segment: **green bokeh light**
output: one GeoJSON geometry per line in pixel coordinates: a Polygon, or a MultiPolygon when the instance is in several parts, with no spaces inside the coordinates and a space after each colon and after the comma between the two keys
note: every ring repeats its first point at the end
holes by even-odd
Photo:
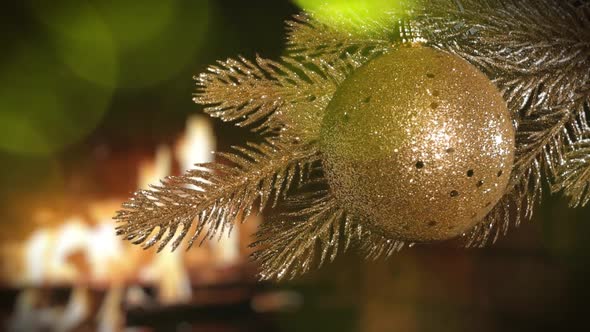
{"type": "Polygon", "coordinates": [[[119,86],[127,88],[142,88],[169,79],[178,73],[193,61],[204,39],[210,19],[209,1],[147,0],[142,2],[122,1],[96,1],[96,7],[111,31],[116,45],[119,64],[119,86]]]}
{"type": "Polygon", "coordinates": [[[23,30],[3,54],[3,60],[0,64],[0,150],[23,155],[51,155],[82,139],[95,129],[108,108],[115,89],[147,87],[172,78],[193,63],[199,49],[204,41],[210,19],[209,1],[159,0],[148,0],[140,2],[99,0],[68,0],[56,3],[39,1],[33,1],[27,6],[35,22],[31,29],[23,30]]]}
{"type": "Polygon", "coordinates": [[[171,78],[192,62],[204,39],[210,19],[210,6],[208,0],[192,1],[169,0],[120,1],[98,0],[87,0],[75,1],[71,0],[57,4],[41,2],[32,8],[41,21],[49,27],[49,36],[57,46],[65,62],[71,66],[73,71],[88,80],[110,86],[116,83],[119,88],[143,88],[171,78]]]}
{"type": "Polygon", "coordinates": [[[65,66],[51,44],[35,39],[22,41],[20,46],[10,51],[0,69],[0,149],[14,153],[26,155],[49,155],[77,141],[89,133],[98,124],[110,102],[112,90],[81,80],[65,66]]]}
{"type": "Polygon", "coordinates": [[[46,2],[42,2],[33,7],[35,14],[44,25],[50,41],[54,45],[57,56],[61,58],[62,62],[70,68],[73,73],[86,80],[113,88],[116,84],[118,65],[115,43],[111,31],[95,7],[85,1],[67,1],[57,5],[46,2]]]}
{"type": "Polygon", "coordinates": [[[373,23],[382,21],[387,18],[389,13],[399,11],[408,0],[294,0],[295,3],[303,9],[314,14],[317,19],[337,29],[341,29],[353,33],[370,33],[370,30],[378,27],[373,23]]]}

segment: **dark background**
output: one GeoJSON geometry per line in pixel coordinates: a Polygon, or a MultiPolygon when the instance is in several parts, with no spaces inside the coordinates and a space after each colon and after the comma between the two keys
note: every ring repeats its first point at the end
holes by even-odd
{"type": "MultiPolygon", "coordinates": [[[[284,21],[300,10],[290,1],[263,2],[236,0],[199,1],[183,0],[151,1],[63,1],[59,2],[27,1],[3,3],[0,25],[0,241],[24,240],[38,225],[31,221],[31,212],[40,207],[49,207],[66,212],[83,206],[86,200],[110,195],[127,196],[134,188],[136,164],[159,144],[173,142],[183,130],[187,116],[201,112],[191,100],[195,87],[192,77],[216,61],[239,55],[252,59],[256,54],[275,59],[282,53],[285,33],[284,21]]],[[[294,289],[304,295],[304,305],[298,312],[279,316],[278,327],[285,331],[552,331],[586,325],[590,292],[590,223],[590,208],[568,209],[564,199],[546,195],[533,220],[512,231],[495,245],[481,250],[466,250],[447,244],[417,247],[405,250],[386,261],[364,262],[353,253],[343,257],[334,264],[294,282],[279,284],[280,288],[294,289]]],[[[254,138],[248,131],[215,121],[219,150],[254,138]]]]}

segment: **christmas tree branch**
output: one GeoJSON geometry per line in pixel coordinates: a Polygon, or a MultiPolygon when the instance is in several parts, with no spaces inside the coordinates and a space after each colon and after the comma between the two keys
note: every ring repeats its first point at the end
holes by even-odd
{"type": "Polygon", "coordinates": [[[240,126],[254,126],[254,131],[265,133],[280,133],[280,137],[290,140],[300,136],[316,137],[323,111],[340,82],[353,70],[362,64],[363,59],[344,57],[332,63],[319,59],[296,59],[284,56],[279,62],[259,57],[253,62],[241,57],[237,60],[232,59],[218,62],[218,65],[209,67],[208,71],[196,77],[197,85],[194,101],[205,106],[205,112],[224,121],[233,122],[240,126]]]}
{"type": "Polygon", "coordinates": [[[576,121],[569,131],[576,134],[570,136],[571,143],[566,146],[561,158],[554,171],[555,177],[552,184],[552,191],[562,191],[566,196],[570,198],[570,207],[586,206],[590,201],[590,122],[587,117],[590,113],[590,97],[585,104],[584,110],[580,112],[576,121]]]}
{"type": "MultiPolygon", "coordinates": [[[[370,57],[386,52],[394,44],[409,42],[414,40],[412,28],[408,20],[408,11],[410,7],[408,4],[400,3],[400,9],[389,13],[381,19],[373,19],[365,16],[362,21],[350,21],[340,22],[346,29],[341,28],[337,25],[329,25],[316,18],[313,13],[302,14],[294,17],[292,21],[287,22],[288,30],[287,49],[292,56],[306,58],[321,58],[329,62],[333,62],[346,56],[359,55],[370,57]]],[[[345,18],[333,18],[338,21],[345,18]]]]}
{"type": "Polygon", "coordinates": [[[118,233],[136,244],[143,243],[144,247],[149,247],[160,241],[159,251],[175,236],[177,229],[181,230],[172,246],[173,251],[179,246],[193,222],[197,223],[196,230],[189,242],[189,248],[198,236],[206,229],[205,238],[211,239],[216,235],[220,236],[226,228],[231,228],[234,223],[246,219],[254,209],[261,210],[269,204],[275,204],[291,187],[293,183],[304,181],[312,163],[318,159],[315,147],[302,145],[285,147],[272,146],[267,144],[257,145],[252,144],[247,148],[237,148],[235,153],[220,155],[233,166],[217,163],[199,164],[181,176],[170,177],[150,189],[137,191],[133,198],[123,205],[124,209],[118,212],[115,218],[120,224],[117,228],[118,233]]]}
{"type": "Polygon", "coordinates": [[[259,240],[252,245],[259,248],[252,257],[260,263],[261,269],[260,276],[262,280],[276,279],[280,280],[286,278],[291,279],[307,272],[314,267],[320,267],[327,261],[333,261],[341,249],[345,251],[347,246],[339,247],[346,232],[341,229],[351,222],[336,203],[328,197],[317,197],[309,199],[306,196],[305,200],[309,202],[306,208],[302,208],[297,214],[297,219],[292,215],[282,215],[279,220],[266,221],[261,227],[257,235],[259,240]],[[320,257],[316,258],[318,252],[320,257]]]}
{"type": "Polygon", "coordinates": [[[304,192],[290,198],[285,203],[288,211],[281,214],[275,219],[263,223],[257,235],[258,241],[251,245],[259,248],[252,257],[261,264],[260,278],[264,280],[277,279],[292,279],[309,271],[314,268],[320,268],[324,263],[333,261],[339,253],[343,253],[353,244],[359,247],[368,259],[377,259],[381,257],[387,257],[402,249],[405,244],[401,241],[395,241],[387,238],[367,224],[361,223],[345,212],[340,203],[332,195],[327,186],[322,177],[316,180],[316,185],[324,185],[325,189],[304,192]]]}

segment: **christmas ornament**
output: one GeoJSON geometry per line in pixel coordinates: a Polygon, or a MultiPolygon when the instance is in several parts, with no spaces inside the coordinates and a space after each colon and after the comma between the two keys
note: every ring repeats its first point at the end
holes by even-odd
{"type": "Polygon", "coordinates": [[[119,233],[135,243],[163,248],[171,241],[174,250],[192,229],[188,245],[216,237],[254,212],[281,204],[283,213],[265,222],[259,230],[254,258],[260,263],[262,279],[292,278],[332,260],[353,245],[370,258],[388,256],[410,243],[445,239],[458,235],[466,246],[484,246],[530,216],[546,181],[553,192],[562,191],[575,207],[590,203],[590,66],[590,4],[579,0],[418,0],[399,3],[401,9],[376,20],[355,20],[353,33],[315,19],[313,14],[302,14],[289,23],[288,55],[277,61],[257,57],[254,62],[241,58],[222,61],[197,78],[198,89],[195,99],[209,115],[250,128],[267,138],[264,143],[238,147],[231,153],[218,154],[225,161],[198,165],[183,175],[165,179],[161,185],[136,193],[117,215],[119,233]]]}
{"type": "Polygon", "coordinates": [[[512,168],[514,149],[514,130],[506,103],[497,89],[484,74],[461,58],[425,47],[404,47],[376,58],[355,71],[339,86],[326,110],[320,137],[320,149],[329,186],[337,199],[347,211],[374,225],[389,237],[416,242],[448,239],[457,236],[470,229],[485,216],[502,197],[512,168]]]}

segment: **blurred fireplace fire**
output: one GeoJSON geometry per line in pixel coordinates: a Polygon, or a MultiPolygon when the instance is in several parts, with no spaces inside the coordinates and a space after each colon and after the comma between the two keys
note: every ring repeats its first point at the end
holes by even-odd
{"type": "MultiPolygon", "coordinates": [[[[115,223],[111,218],[124,199],[115,197],[89,203],[85,216],[73,215],[54,225],[36,229],[25,242],[1,245],[2,265],[2,288],[13,290],[15,300],[9,317],[2,317],[8,324],[9,330],[20,331],[44,330],[51,331],[118,331],[129,325],[129,320],[140,320],[161,311],[217,304],[243,305],[251,302],[255,288],[253,267],[246,263],[248,252],[247,245],[260,220],[255,216],[245,223],[235,227],[229,235],[225,234],[219,242],[208,243],[188,251],[182,250],[182,246],[174,252],[165,249],[157,255],[153,247],[147,250],[123,241],[115,235],[115,223]]],[[[211,125],[204,118],[195,117],[188,120],[186,132],[174,147],[159,146],[152,160],[139,164],[137,186],[143,188],[172,173],[174,159],[185,170],[195,164],[211,161],[211,151],[215,149],[215,139],[211,125]]],[[[50,211],[38,211],[36,218],[52,218],[50,211]]],[[[258,300],[259,307],[265,307],[263,298],[258,300]]],[[[271,304],[277,302],[276,297],[270,299],[271,304]]]]}

